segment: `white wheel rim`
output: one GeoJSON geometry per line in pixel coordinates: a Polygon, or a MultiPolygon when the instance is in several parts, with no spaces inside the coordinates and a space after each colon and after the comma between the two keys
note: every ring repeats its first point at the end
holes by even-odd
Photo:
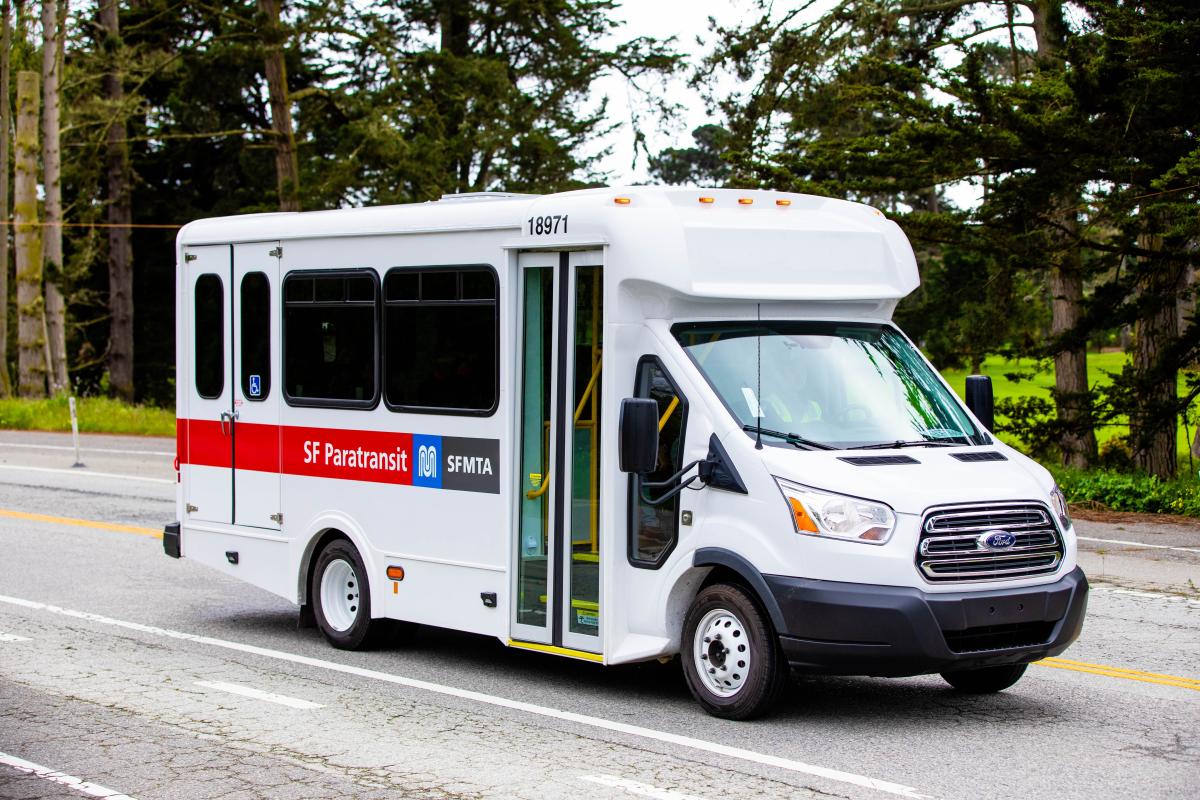
{"type": "Polygon", "coordinates": [[[330,562],[325,568],[321,580],[321,608],[326,622],[337,632],[345,632],[352,626],[358,615],[360,594],[359,582],[353,566],[348,562],[340,558],[330,562]]]}
{"type": "Polygon", "coordinates": [[[718,608],[707,613],[697,626],[693,646],[694,665],[707,690],[720,697],[731,697],[739,692],[745,684],[751,665],[751,646],[743,624],[736,615],[727,610],[718,608]]]}

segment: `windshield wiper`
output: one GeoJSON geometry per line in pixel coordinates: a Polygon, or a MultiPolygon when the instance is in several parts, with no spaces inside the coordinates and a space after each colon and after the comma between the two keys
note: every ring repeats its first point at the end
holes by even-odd
{"type": "Polygon", "coordinates": [[[899,440],[888,442],[850,447],[845,449],[852,450],[885,449],[897,449],[909,447],[948,447],[959,446],[963,443],[923,439],[921,440],[899,440]]]}
{"type": "Polygon", "coordinates": [[[745,432],[759,433],[781,439],[797,447],[806,447],[810,449],[827,450],[831,450],[835,449],[833,446],[805,438],[793,433],[787,432],[782,432],[764,428],[756,425],[745,424],[741,427],[745,432]]]}

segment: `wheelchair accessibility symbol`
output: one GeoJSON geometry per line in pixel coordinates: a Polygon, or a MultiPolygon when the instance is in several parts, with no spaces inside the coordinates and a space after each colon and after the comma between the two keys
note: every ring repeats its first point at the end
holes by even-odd
{"type": "Polygon", "coordinates": [[[259,397],[261,394],[261,376],[257,374],[253,374],[249,376],[249,395],[252,397],[259,397]]]}

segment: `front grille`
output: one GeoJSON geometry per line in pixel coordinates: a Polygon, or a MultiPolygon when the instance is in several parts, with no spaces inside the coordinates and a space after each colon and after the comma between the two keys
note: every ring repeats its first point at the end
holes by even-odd
{"type": "Polygon", "coordinates": [[[954,653],[971,653],[1045,644],[1049,639],[1057,623],[1053,621],[1040,621],[976,627],[957,631],[943,631],[948,648],[954,653]]]}
{"type": "Polygon", "coordinates": [[[926,579],[932,582],[957,582],[1014,579],[1050,573],[1057,569],[1064,553],[1062,536],[1047,508],[1038,503],[1011,504],[944,508],[930,512],[925,518],[917,551],[917,565],[926,579]],[[999,532],[1011,534],[1011,545],[993,548],[984,542],[987,536],[999,532]]]}

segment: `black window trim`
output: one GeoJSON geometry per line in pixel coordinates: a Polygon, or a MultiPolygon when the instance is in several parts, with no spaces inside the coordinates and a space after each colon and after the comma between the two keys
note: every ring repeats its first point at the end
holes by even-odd
{"type": "MultiPolygon", "coordinates": [[[[653,560],[637,558],[635,544],[637,529],[637,501],[636,486],[641,477],[630,473],[627,485],[627,561],[634,568],[656,570],[663,566],[678,545],[680,537],[680,522],[679,518],[682,508],[682,502],[677,503],[674,533],[667,547],[653,560]]],[[[689,403],[687,397],[661,359],[657,355],[645,354],[639,358],[634,373],[633,397],[637,397],[638,381],[644,365],[651,364],[659,369],[680,399],[681,427],[680,460],[682,465],[686,444],[689,403]]],[[[675,498],[678,502],[682,495],[675,498]]]]}
{"type": "MultiPolygon", "coordinates": [[[[193,282],[192,324],[193,352],[192,356],[193,368],[192,382],[197,395],[203,400],[220,400],[224,394],[226,386],[225,356],[224,351],[226,338],[229,334],[229,323],[224,316],[225,310],[225,300],[224,295],[225,283],[221,272],[208,271],[198,274],[193,282]],[[222,311],[219,329],[221,336],[221,354],[219,360],[221,364],[221,380],[217,393],[212,395],[204,394],[201,390],[198,381],[198,362],[195,351],[200,342],[197,326],[199,320],[196,311],[196,302],[198,298],[197,288],[201,280],[209,276],[216,278],[217,284],[221,291],[220,306],[222,311]]],[[[233,293],[231,292],[229,302],[233,303],[233,293]]],[[[234,355],[230,347],[231,359],[234,355]]],[[[232,307],[230,313],[232,319],[232,307]]]]}
{"type": "Polygon", "coordinates": [[[344,268],[340,269],[300,269],[288,271],[283,277],[280,287],[280,303],[281,325],[280,343],[282,382],[281,393],[288,406],[298,407],[364,410],[372,410],[378,405],[382,394],[382,378],[380,364],[382,318],[382,287],[378,272],[372,268],[344,268]],[[313,278],[338,276],[350,277],[368,274],[372,280],[375,292],[375,299],[373,303],[375,352],[374,363],[374,396],[365,400],[354,400],[296,397],[291,395],[288,388],[287,361],[287,316],[286,311],[289,306],[367,306],[367,301],[287,301],[287,282],[294,277],[309,277],[313,278]]]}
{"type": "MultiPolygon", "coordinates": [[[[484,418],[493,416],[497,412],[500,402],[500,390],[501,354],[500,350],[501,318],[500,283],[498,271],[494,265],[486,263],[419,265],[391,266],[382,276],[380,297],[382,313],[381,336],[381,361],[384,366],[380,391],[383,405],[392,412],[398,413],[477,417],[484,418]],[[386,383],[388,359],[387,348],[387,307],[444,307],[483,306],[491,304],[495,309],[495,351],[494,400],[489,409],[468,409],[451,407],[413,406],[392,403],[387,399],[386,383]],[[400,272],[430,272],[435,271],[487,271],[493,279],[496,297],[489,299],[449,300],[397,300],[389,301],[384,297],[382,287],[390,274],[400,272]]],[[[461,295],[461,275],[458,282],[461,295]]]]}
{"type": "MultiPolygon", "coordinates": [[[[268,400],[272,391],[275,387],[271,385],[275,377],[268,373],[268,385],[266,393],[257,397],[251,396],[249,392],[249,375],[245,370],[245,359],[242,350],[245,345],[244,319],[245,311],[245,299],[243,293],[246,279],[252,275],[260,275],[265,279],[267,287],[267,316],[269,320],[271,311],[272,289],[269,276],[263,269],[244,271],[237,287],[240,313],[237,321],[239,337],[238,346],[238,355],[239,367],[238,376],[242,395],[247,402],[264,402],[268,400]]],[[[271,369],[270,329],[268,324],[268,352],[267,369],[271,369]]]]}

